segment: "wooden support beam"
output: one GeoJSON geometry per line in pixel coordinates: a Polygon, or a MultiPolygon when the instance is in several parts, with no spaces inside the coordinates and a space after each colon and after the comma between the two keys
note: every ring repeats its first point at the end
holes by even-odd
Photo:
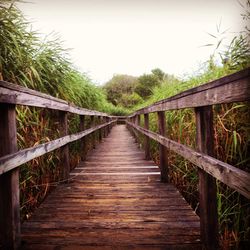
{"type": "Polygon", "coordinates": [[[109,124],[113,122],[111,121],[110,123],[96,126],[85,130],[82,132],[61,137],[52,141],[47,142],[33,147],[24,149],[12,154],[9,154],[0,158],[0,175],[2,175],[16,168],[21,165],[26,163],[31,160],[53,151],[62,147],[69,143],[74,142],[93,133],[93,132],[98,130],[103,127],[107,126],[109,124]]]}
{"type": "MultiPolygon", "coordinates": [[[[168,152],[165,146],[159,144],[159,157],[160,163],[161,177],[162,182],[168,182],[168,152]]],[[[158,119],[158,130],[160,135],[165,136],[166,136],[166,127],[165,112],[163,111],[159,111],[158,113],[157,111],[158,119]]]]}
{"type": "MultiPolygon", "coordinates": [[[[61,179],[67,181],[69,177],[70,169],[69,151],[69,147],[68,144],[67,144],[62,147],[61,148],[60,163],[61,169],[61,179]]],[[[67,136],[68,134],[68,121],[67,116],[68,118],[67,112],[61,111],[59,113],[59,125],[60,137],[67,136]]]]}
{"type": "MultiPolygon", "coordinates": [[[[0,176],[0,248],[5,250],[10,249],[17,249],[20,245],[21,236],[20,227],[20,214],[19,181],[19,170],[20,169],[16,168],[0,176]]],[[[0,104],[0,157],[8,154],[15,153],[17,149],[16,118],[15,105],[9,104],[0,104]]]]}
{"type": "MultiPolygon", "coordinates": [[[[144,137],[145,143],[144,141],[145,151],[145,159],[148,160],[150,159],[150,150],[149,137],[145,135],[144,137]]],[[[144,114],[144,128],[148,130],[149,130],[149,114],[144,114]]]]}
{"type": "Polygon", "coordinates": [[[146,135],[151,139],[156,141],[163,145],[168,149],[178,154],[194,164],[223,183],[227,185],[240,193],[248,199],[250,199],[250,174],[247,172],[228,164],[221,161],[205,154],[197,151],[189,147],[162,136],[157,133],[147,130],[141,127],[136,126],[132,123],[127,122],[130,127],[135,129],[142,133],[142,134],[146,135]]]}
{"type": "MultiPolygon", "coordinates": [[[[218,249],[218,225],[217,202],[217,196],[216,198],[217,191],[216,182],[215,178],[210,175],[203,170],[199,168],[199,181],[200,205],[199,209],[200,215],[201,239],[205,249],[213,250],[218,249]]],[[[210,156],[214,156],[214,145],[213,122],[213,114],[211,105],[203,107],[195,108],[196,122],[196,143],[197,151],[204,153],[210,156]]]]}
{"type": "MultiPolygon", "coordinates": [[[[82,161],[85,160],[86,156],[86,148],[85,146],[86,142],[86,138],[83,137],[80,141],[80,149],[81,159],[82,161]]],[[[80,118],[80,132],[84,131],[85,129],[85,116],[81,115],[80,118]]]]}
{"type": "MultiPolygon", "coordinates": [[[[102,129],[99,129],[98,134],[98,139],[100,143],[102,140],[102,129]]],[[[98,118],[98,125],[99,125],[103,122],[100,120],[102,120],[101,116],[96,117],[98,118]]]]}
{"type": "MultiPolygon", "coordinates": [[[[93,150],[96,146],[96,140],[95,136],[96,138],[96,134],[94,131],[92,134],[92,139],[91,137],[92,143],[93,150]]],[[[90,126],[93,127],[95,126],[95,119],[94,118],[96,117],[92,116],[90,117],[91,119],[90,126]]]]}

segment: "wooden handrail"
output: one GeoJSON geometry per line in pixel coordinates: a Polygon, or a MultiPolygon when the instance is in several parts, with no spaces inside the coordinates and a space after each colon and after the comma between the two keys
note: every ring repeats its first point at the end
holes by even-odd
{"type": "Polygon", "coordinates": [[[29,106],[58,110],[80,115],[99,116],[109,117],[109,115],[105,113],[93,110],[90,110],[83,108],[78,107],[63,100],[34,90],[4,81],[0,81],[0,103],[4,103],[29,106]]]}
{"type": "Polygon", "coordinates": [[[201,238],[204,245],[205,249],[218,249],[218,222],[216,189],[216,183],[215,179],[219,180],[240,193],[250,200],[250,174],[233,166],[218,160],[214,158],[213,135],[213,114],[212,105],[218,104],[249,101],[250,99],[250,68],[246,69],[211,82],[188,90],[169,98],[164,99],[144,108],[140,109],[129,115],[126,122],[128,126],[132,128],[133,133],[137,138],[137,131],[141,133],[145,136],[145,158],[148,159],[149,149],[148,137],[159,143],[160,167],[163,181],[167,180],[166,174],[168,171],[167,150],[171,150],[180,155],[194,164],[199,167],[199,186],[200,200],[199,198],[200,212],[201,238]],[[196,120],[196,150],[171,140],[165,136],[165,111],[185,108],[194,108],[196,120]],[[157,112],[158,116],[158,127],[159,133],[154,133],[148,129],[148,114],[157,112]],[[138,125],[136,121],[140,120],[140,114],[144,114],[144,128],[138,125]],[[163,145],[166,149],[164,152],[163,145]]]}
{"type": "MultiPolygon", "coordinates": [[[[116,122],[117,118],[102,112],[80,108],[61,99],[53,97],[49,95],[17,85],[8,82],[0,81],[0,141],[0,230],[0,247],[4,249],[17,249],[20,244],[20,222],[19,209],[20,205],[19,198],[19,166],[33,159],[46,154],[56,149],[60,148],[60,166],[61,180],[64,181],[69,178],[70,165],[69,160],[69,149],[68,144],[77,140],[82,139],[81,144],[81,150],[84,146],[83,138],[98,131],[100,140],[102,133],[101,129],[105,131],[106,136],[110,130],[110,126],[116,122]],[[58,110],[59,138],[52,141],[18,151],[17,152],[16,117],[15,109],[16,105],[21,105],[58,110]],[[80,126],[81,132],[69,135],[68,132],[68,123],[67,114],[69,113],[80,115],[80,126]],[[85,126],[84,121],[84,116],[90,116],[93,122],[91,128],[84,130],[85,126]],[[97,117],[99,124],[94,124],[94,117],[97,117]],[[100,118],[105,117],[105,122],[100,118]],[[1,241],[3,245],[1,246],[1,241]]],[[[92,142],[95,146],[95,137],[93,134],[92,142]]]]}
{"type": "Polygon", "coordinates": [[[176,109],[191,108],[210,105],[228,103],[250,100],[250,68],[241,71],[219,79],[188,90],[176,95],[166,99],[164,99],[144,108],[140,109],[136,111],[128,117],[132,117],[136,115],[155,112],[171,110],[176,109]]]}
{"type": "Polygon", "coordinates": [[[189,147],[158,134],[149,130],[145,129],[130,122],[126,123],[131,126],[143,134],[152,139],[158,142],[170,150],[180,155],[191,162],[211,175],[225,184],[237,191],[243,195],[250,200],[250,174],[229,164],[223,162],[212,157],[197,151],[189,147]]]}
{"type": "Polygon", "coordinates": [[[52,141],[47,142],[33,147],[24,149],[12,154],[9,154],[0,158],[0,176],[5,173],[18,167],[30,161],[31,160],[36,158],[53,151],[67,144],[75,141],[87,136],[88,135],[96,131],[106,127],[115,122],[117,122],[114,120],[109,122],[108,122],[85,130],[81,132],[61,137],[52,141]]]}

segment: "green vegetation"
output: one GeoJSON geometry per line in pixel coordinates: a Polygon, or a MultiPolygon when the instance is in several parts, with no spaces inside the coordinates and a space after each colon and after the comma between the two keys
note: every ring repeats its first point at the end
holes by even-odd
{"type": "MultiPolygon", "coordinates": [[[[40,40],[35,32],[29,30],[29,25],[23,17],[21,12],[16,8],[12,1],[5,0],[0,2],[0,80],[8,81],[14,83],[34,89],[68,101],[84,108],[94,109],[116,115],[121,115],[126,114],[126,110],[115,106],[107,101],[106,97],[101,88],[94,85],[87,76],[77,71],[69,60],[67,53],[59,39],[55,37],[47,38],[43,41],[40,40]]],[[[40,157],[30,162],[21,168],[20,173],[21,207],[22,219],[27,218],[33,210],[44,198],[52,186],[50,183],[56,184],[59,179],[58,162],[59,164],[58,155],[55,151],[44,157],[40,157]]],[[[18,106],[17,109],[17,127],[18,145],[20,149],[36,145],[57,138],[59,134],[58,129],[58,113],[48,110],[18,106]]],[[[78,142],[71,145],[71,163],[72,168],[80,161],[78,142]]],[[[79,119],[72,115],[69,115],[70,133],[78,132],[79,128],[79,119]]]]}
{"type": "MultiPolygon", "coordinates": [[[[77,71],[72,65],[59,39],[46,39],[41,42],[35,32],[28,30],[28,25],[19,11],[7,0],[0,2],[0,79],[22,85],[66,100],[84,108],[96,109],[115,115],[125,115],[160,100],[174,95],[180,92],[237,71],[250,66],[249,33],[249,28],[234,38],[226,50],[221,50],[221,40],[215,46],[215,50],[209,61],[205,63],[198,73],[184,80],[168,74],[159,69],[153,69],[151,73],[136,77],[125,75],[116,75],[101,88],[94,85],[87,76],[77,71]],[[219,55],[221,59],[221,66],[216,65],[214,58],[219,55]]],[[[214,106],[214,118],[215,146],[216,158],[229,163],[246,171],[250,172],[250,160],[249,156],[250,146],[249,102],[214,106]]],[[[250,203],[240,195],[218,182],[218,207],[220,226],[221,244],[223,249],[240,248],[240,242],[250,240],[249,210],[250,203]]],[[[59,181],[58,160],[55,152],[34,160],[22,167],[20,179],[22,218],[27,218],[33,210],[44,198],[50,189],[51,183],[59,181]]],[[[58,137],[58,130],[57,113],[43,109],[23,107],[19,106],[17,110],[18,128],[18,142],[19,148],[29,147],[58,137]]],[[[171,152],[169,156],[171,181],[175,184],[194,209],[199,212],[198,204],[197,173],[196,167],[171,152]]],[[[192,109],[181,110],[166,112],[167,130],[168,137],[191,147],[195,148],[195,124],[194,113],[192,109]]],[[[72,169],[79,161],[79,151],[78,143],[73,143],[71,147],[71,165],[72,169]]],[[[80,118],[69,115],[70,133],[78,131],[80,118]]],[[[158,163],[158,145],[151,141],[151,156],[158,163]]],[[[150,114],[150,130],[157,131],[156,114],[150,114]]],[[[249,11],[243,18],[250,20],[249,11]]],[[[140,142],[143,144],[143,137],[140,142]]]]}

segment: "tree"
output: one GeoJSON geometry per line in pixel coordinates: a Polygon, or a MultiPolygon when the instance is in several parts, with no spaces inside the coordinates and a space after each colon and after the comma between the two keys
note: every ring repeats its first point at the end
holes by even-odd
{"type": "Polygon", "coordinates": [[[106,92],[108,101],[109,101],[115,105],[122,104],[122,98],[124,94],[128,95],[128,96],[132,94],[134,91],[138,83],[137,82],[137,77],[132,76],[128,75],[114,75],[113,78],[104,85],[103,88],[106,92]]]}

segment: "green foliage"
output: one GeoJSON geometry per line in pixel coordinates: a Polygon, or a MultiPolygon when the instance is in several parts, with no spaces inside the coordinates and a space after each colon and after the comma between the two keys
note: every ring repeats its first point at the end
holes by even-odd
{"type": "Polygon", "coordinates": [[[123,95],[127,95],[127,96],[131,95],[134,91],[137,85],[137,78],[132,76],[126,75],[114,75],[113,78],[104,85],[103,88],[106,92],[108,101],[115,105],[121,104],[122,105],[125,107],[129,107],[121,100],[123,99],[123,95]]]}
{"type": "Polygon", "coordinates": [[[132,108],[132,107],[141,103],[143,103],[143,98],[136,93],[135,92],[129,95],[127,94],[122,94],[121,98],[120,103],[123,107],[132,108]]]}
{"type": "Polygon", "coordinates": [[[147,98],[151,95],[152,95],[153,88],[160,85],[161,81],[159,77],[159,75],[155,74],[144,74],[138,78],[138,84],[135,90],[135,92],[143,98],[147,98]]]}

